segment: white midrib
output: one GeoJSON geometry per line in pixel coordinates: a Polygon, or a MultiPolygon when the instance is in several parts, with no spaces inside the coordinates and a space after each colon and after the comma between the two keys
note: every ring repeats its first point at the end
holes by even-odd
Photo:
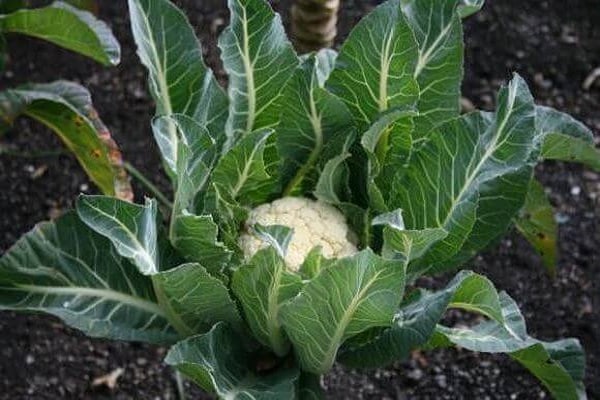
{"type": "Polygon", "coordinates": [[[452,18],[449,23],[445,26],[436,39],[424,54],[419,50],[419,58],[415,70],[414,78],[417,79],[427,65],[434,51],[436,51],[441,42],[445,37],[448,32],[452,27],[452,18]]]}
{"type": "Polygon", "coordinates": [[[516,89],[509,87],[509,101],[504,118],[499,126],[491,144],[487,148],[483,156],[466,181],[458,195],[454,199],[451,207],[441,227],[445,227],[452,217],[456,207],[460,204],[463,197],[471,185],[478,175],[481,169],[485,163],[497,149],[496,147],[498,143],[499,138],[504,130],[513,109],[516,98],[516,89]]]}
{"type": "Polygon", "coordinates": [[[392,39],[394,34],[394,29],[391,29],[389,33],[382,52],[382,56],[380,62],[380,67],[381,71],[379,85],[379,99],[378,104],[380,112],[387,110],[388,106],[388,96],[387,89],[389,74],[389,70],[391,61],[390,56],[390,51],[392,43],[392,39]]]}
{"type": "Polygon", "coordinates": [[[282,346],[280,334],[280,327],[277,319],[279,307],[278,302],[278,294],[283,271],[281,265],[276,271],[273,281],[269,289],[268,298],[268,308],[267,312],[268,318],[267,322],[269,335],[274,352],[279,355],[285,351],[281,348],[282,346]]]}
{"type": "Polygon", "coordinates": [[[374,275],[354,297],[339,322],[325,354],[324,360],[328,363],[333,362],[338,346],[341,341],[346,329],[349,324],[351,319],[356,311],[365,294],[371,287],[375,281],[379,276],[381,272],[379,272],[374,275]]]}
{"type": "Polygon", "coordinates": [[[248,108],[247,113],[246,127],[245,132],[249,133],[252,131],[254,124],[256,109],[255,85],[252,61],[250,56],[249,45],[248,23],[247,18],[246,8],[242,6],[242,14],[243,44],[243,54],[242,56],[245,72],[247,95],[247,104],[248,108]]]}
{"type": "MultiPolygon", "coordinates": [[[[96,207],[92,206],[88,201],[88,206],[93,210],[110,220],[117,224],[121,229],[130,239],[136,246],[132,248],[132,247],[125,245],[122,241],[118,241],[120,245],[128,248],[135,254],[141,254],[145,264],[149,267],[148,273],[156,269],[156,265],[155,261],[146,251],[143,245],[139,241],[138,239],[123,223],[113,216],[96,207]]],[[[109,237],[109,239],[114,240],[114,239],[109,237]]]]}
{"type": "MultiPolygon", "coordinates": [[[[171,100],[169,93],[168,83],[166,81],[166,66],[163,64],[166,63],[166,56],[165,54],[162,62],[158,53],[158,48],[154,39],[153,32],[150,27],[148,19],[142,16],[142,20],[145,26],[146,36],[152,50],[152,56],[156,69],[157,77],[156,77],[161,95],[161,101],[164,107],[164,114],[169,115],[173,114],[173,110],[171,100]]],[[[170,138],[170,142],[175,145],[171,146],[172,150],[171,158],[176,166],[177,164],[177,145],[178,140],[177,135],[176,128],[172,122],[168,122],[168,133],[170,138]]],[[[164,33],[164,17],[161,15],[161,25],[164,33]]]]}
{"type": "MultiPolygon", "coordinates": [[[[236,199],[239,192],[244,185],[247,180],[249,176],[251,166],[256,153],[258,148],[261,144],[256,144],[248,158],[248,160],[245,164],[244,168],[241,173],[236,184],[232,189],[232,195],[233,199],[236,199]]],[[[260,141],[264,140],[264,138],[260,141]]]]}
{"type": "Polygon", "coordinates": [[[31,285],[16,285],[15,288],[5,288],[2,290],[12,290],[21,289],[30,293],[35,293],[53,295],[83,296],[88,297],[101,298],[112,301],[129,305],[135,308],[167,318],[161,308],[155,303],[148,301],[120,292],[110,290],[75,286],[63,287],[47,287],[31,285]]]}

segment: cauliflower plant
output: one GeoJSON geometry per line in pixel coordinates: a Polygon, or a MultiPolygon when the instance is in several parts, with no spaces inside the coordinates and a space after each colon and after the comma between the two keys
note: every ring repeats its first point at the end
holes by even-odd
{"type": "Polygon", "coordinates": [[[246,258],[250,258],[260,249],[269,245],[251,232],[250,227],[256,223],[264,226],[275,225],[283,225],[292,229],[293,233],[285,259],[286,265],[290,270],[297,271],[310,251],[317,246],[321,247],[322,255],[327,258],[339,258],[349,256],[357,252],[356,241],[356,236],[347,225],[344,215],[335,208],[325,203],[304,198],[292,197],[284,197],[273,202],[258,206],[251,211],[247,223],[247,232],[240,235],[239,244],[246,258]]]}

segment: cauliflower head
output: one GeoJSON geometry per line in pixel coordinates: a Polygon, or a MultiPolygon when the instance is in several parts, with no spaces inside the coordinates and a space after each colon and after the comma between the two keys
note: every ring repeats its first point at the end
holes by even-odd
{"type": "MultiPolygon", "coordinates": [[[[357,252],[356,241],[356,236],[347,225],[344,215],[335,208],[325,203],[304,198],[294,197],[285,197],[272,202],[261,205],[251,210],[246,224],[248,228],[256,223],[264,226],[275,225],[282,225],[292,229],[293,233],[285,259],[286,267],[293,271],[297,271],[310,251],[317,246],[321,247],[322,255],[327,258],[339,258],[349,256],[357,252]]],[[[250,258],[260,249],[268,246],[268,244],[252,233],[245,232],[240,235],[239,244],[247,260],[250,258]]]]}

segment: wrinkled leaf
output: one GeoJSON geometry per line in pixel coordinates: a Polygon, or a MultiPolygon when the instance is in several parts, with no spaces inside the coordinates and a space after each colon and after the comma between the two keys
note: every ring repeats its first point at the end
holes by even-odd
{"type": "Polygon", "coordinates": [[[294,346],[295,352],[303,369],[309,372],[319,374],[324,373],[330,369],[334,362],[339,348],[345,340],[371,328],[391,325],[392,316],[402,297],[404,289],[404,272],[397,262],[382,259],[368,249],[348,258],[339,259],[323,270],[304,287],[297,296],[281,307],[280,317],[285,330],[294,346]]]}
{"type": "MultiPolygon", "coordinates": [[[[213,73],[205,66],[202,56],[202,50],[193,30],[184,14],[168,0],[128,0],[132,31],[138,50],[138,56],[148,70],[150,91],[156,103],[156,115],[184,114],[192,118],[207,129],[219,144],[225,141],[224,128],[227,111],[227,97],[215,79],[213,73]]],[[[171,165],[170,160],[177,158],[177,131],[174,124],[169,124],[167,132],[169,138],[171,154],[167,155],[163,152],[166,164],[171,165]]]]}
{"type": "Polygon", "coordinates": [[[322,65],[324,56],[310,55],[295,71],[283,92],[281,100],[282,108],[281,118],[277,127],[277,144],[283,164],[282,178],[286,187],[285,193],[289,195],[302,195],[309,192],[314,185],[319,171],[319,165],[324,163],[321,159],[324,149],[336,143],[332,138],[347,135],[353,128],[352,117],[342,101],[322,88],[320,75],[328,74],[327,69],[332,66],[328,64],[322,65]]]}
{"type": "Polygon", "coordinates": [[[586,126],[569,115],[548,107],[538,106],[536,109],[536,125],[538,141],[542,143],[541,158],[546,159],[557,160],[581,163],[596,171],[600,171],[600,150],[596,149],[593,140],[593,134],[586,126]]]}
{"type": "Polygon", "coordinates": [[[428,1],[412,0],[403,0],[402,9],[418,43],[418,59],[414,72],[414,77],[419,85],[420,91],[417,107],[419,114],[415,119],[414,139],[420,139],[426,137],[433,127],[459,115],[460,88],[463,74],[463,45],[462,24],[457,7],[459,0],[432,0],[428,1]]]}
{"type": "Polygon", "coordinates": [[[211,329],[214,324],[221,321],[227,322],[230,326],[240,331],[242,324],[241,318],[237,310],[237,306],[231,298],[227,287],[218,279],[209,274],[200,264],[191,263],[182,265],[171,270],[159,273],[153,276],[156,293],[163,306],[168,309],[171,320],[179,332],[188,336],[205,332],[211,329]]]}
{"type": "Polygon", "coordinates": [[[401,9],[400,0],[390,0],[380,5],[358,23],[342,46],[336,60],[335,67],[326,83],[327,88],[345,102],[353,115],[360,131],[365,130],[376,118],[380,113],[390,108],[414,104],[418,98],[419,90],[414,74],[418,57],[418,49],[411,29],[401,9]]]}
{"type": "Polygon", "coordinates": [[[296,391],[296,383],[299,374],[296,369],[279,368],[276,372],[266,375],[256,373],[254,366],[248,364],[249,355],[244,351],[239,335],[233,331],[223,323],[218,323],[206,334],[192,337],[180,342],[171,348],[165,359],[166,363],[176,368],[195,383],[207,391],[216,393],[222,399],[244,399],[267,400],[294,399],[296,391]]]}
{"type": "Polygon", "coordinates": [[[173,245],[187,260],[200,263],[203,266],[210,272],[214,274],[219,272],[222,268],[231,259],[231,252],[218,239],[218,227],[213,220],[212,216],[203,215],[199,216],[186,213],[175,218],[172,230],[171,241],[173,245]]]}
{"type": "Polygon", "coordinates": [[[434,333],[436,326],[446,310],[451,305],[473,311],[485,311],[485,314],[502,320],[499,297],[492,284],[487,278],[469,271],[462,271],[442,290],[430,293],[423,291],[419,291],[410,296],[395,314],[393,326],[385,330],[372,341],[356,348],[348,347],[344,349],[339,358],[341,362],[353,367],[365,367],[369,368],[382,367],[391,363],[396,360],[401,360],[407,357],[411,351],[426,344],[434,333]]]}
{"type": "Polygon", "coordinates": [[[285,33],[280,17],[274,13],[268,3],[262,0],[228,0],[228,6],[231,14],[229,26],[223,31],[218,41],[224,68],[229,76],[228,90],[230,102],[226,131],[231,145],[241,137],[261,128],[272,128],[278,123],[280,111],[280,98],[282,90],[299,61],[285,33]]]}
{"type": "Polygon", "coordinates": [[[301,278],[297,275],[287,271],[283,259],[272,246],[258,251],[248,263],[240,267],[234,272],[232,280],[232,290],[242,305],[248,323],[256,339],[273,350],[275,354],[283,357],[289,349],[289,342],[285,336],[279,319],[281,304],[296,295],[302,286],[301,278]]]}
{"type": "Polygon", "coordinates": [[[168,323],[164,312],[157,304],[150,279],[140,274],[135,267],[117,253],[109,240],[95,233],[81,222],[74,213],[68,213],[54,222],[41,224],[20,239],[0,260],[0,309],[45,312],[59,317],[67,324],[82,331],[89,336],[121,340],[146,341],[157,343],[170,343],[178,337],[168,323]]]}
{"type": "Polygon", "coordinates": [[[117,65],[120,60],[120,48],[119,44],[106,24],[98,19],[90,12],[84,11],[63,2],[58,1],[47,7],[31,9],[22,9],[10,14],[0,16],[0,30],[11,33],[18,33],[39,38],[91,58],[105,65],[117,65]]]}
{"type": "Polygon", "coordinates": [[[88,91],[80,85],[64,81],[58,81],[48,84],[29,84],[21,87],[0,92],[0,132],[6,130],[20,114],[33,118],[52,129],[75,156],[87,174],[103,193],[127,200],[131,200],[133,195],[127,174],[124,168],[120,152],[110,133],[100,119],[92,104],[91,97],[88,91]]]}
{"type": "Polygon", "coordinates": [[[270,176],[269,172],[273,170],[279,162],[278,157],[272,153],[276,151],[274,142],[269,140],[274,131],[268,130],[262,130],[250,133],[243,138],[219,160],[211,176],[213,184],[219,187],[220,195],[231,201],[238,201],[242,204],[247,205],[260,204],[264,202],[274,193],[277,186],[277,177],[270,176]]]}
{"type": "Polygon", "coordinates": [[[520,77],[516,76],[509,85],[501,90],[498,99],[498,110],[495,115],[480,113],[468,114],[445,124],[437,129],[430,142],[412,156],[406,173],[394,183],[390,198],[393,208],[404,209],[404,219],[407,230],[420,230],[441,228],[448,232],[448,236],[437,244],[412,268],[411,273],[417,275],[429,270],[438,271],[450,269],[468,259],[504,232],[524,202],[532,171],[533,162],[537,156],[535,149],[535,119],[533,101],[525,83],[520,77]]]}
{"type": "Polygon", "coordinates": [[[82,221],[93,230],[109,239],[119,254],[128,259],[136,266],[143,275],[154,275],[161,269],[158,264],[157,231],[157,206],[156,201],[147,199],[145,205],[139,205],[104,196],[91,196],[81,195],[77,201],[77,212],[82,221]]]}
{"type": "Polygon", "coordinates": [[[530,184],[525,203],[515,220],[516,227],[519,231],[538,252],[542,258],[544,265],[550,274],[554,275],[556,271],[558,252],[557,245],[558,231],[558,227],[554,217],[553,209],[547,197],[541,184],[534,179],[530,184]]]}

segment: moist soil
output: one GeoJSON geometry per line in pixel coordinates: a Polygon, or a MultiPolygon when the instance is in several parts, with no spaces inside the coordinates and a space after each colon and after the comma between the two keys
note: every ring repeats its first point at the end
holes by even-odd
{"type": "MultiPolygon", "coordinates": [[[[600,81],[585,91],[581,84],[594,68],[600,67],[600,9],[596,0],[506,1],[490,1],[481,13],[465,22],[466,52],[464,95],[478,108],[493,109],[495,92],[514,70],[526,78],[538,102],[570,112],[600,134],[600,81]]],[[[530,334],[546,341],[570,336],[580,338],[588,354],[586,384],[590,398],[600,400],[600,175],[569,164],[545,163],[536,173],[547,187],[560,221],[560,259],[558,273],[554,280],[546,274],[535,252],[512,231],[502,242],[473,261],[469,267],[483,273],[518,301],[527,320],[530,334]]],[[[51,317],[1,312],[0,317],[0,399],[176,399],[173,373],[161,363],[166,349],[135,343],[118,343],[87,338],[51,317]],[[124,370],[114,389],[93,386],[91,381],[120,367],[124,370]]],[[[0,79],[0,89],[28,81],[45,82],[60,78],[81,82],[91,90],[97,109],[119,143],[125,157],[166,191],[169,187],[148,125],[154,108],[146,89],[146,73],[137,60],[127,18],[125,1],[100,0],[102,18],[110,24],[123,47],[122,65],[108,69],[37,40],[9,37],[11,63],[0,79]]],[[[329,399],[543,399],[550,395],[522,368],[504,356],[476,354],[461,350],[444,350],[431,353],[418,353],[385,369],[363,372],[336,367],[323,381],[329,399]]],[[[12,130],[0,140],[5,153],[0,155],[0,254],[39,221],[52,218],[71,207],[78,193],[97,193],[72,156],[61,152],[61,144],[44,128],[25,120],[18,120],[12,130]]],[[[228,18],[224,0],[181,0],[176,2],[186,10],[202,41],[207,63],[218,71],[222,71],[215,43],[228,18]]],[[[341,40],[351,27],[375,5],[373,1],[344,0],[339,24],[341,40]]],[[[425,281],[432,287],[440,287],[451,278],[450,274],[425,281]]],[[[188,387],[189,398],[211,398],[195,388],[188,387]]],[[[450,318],[459,325],[466,317],[458,313],[450,318]]],[[[273,4],[276,9],[288,10],[288,1],[273,4]]],[[[144,195],[142,186],[135,184],[138,199],[144,195]]],[[[223,82],[223,72],[216,73],[223,82]]]]}

